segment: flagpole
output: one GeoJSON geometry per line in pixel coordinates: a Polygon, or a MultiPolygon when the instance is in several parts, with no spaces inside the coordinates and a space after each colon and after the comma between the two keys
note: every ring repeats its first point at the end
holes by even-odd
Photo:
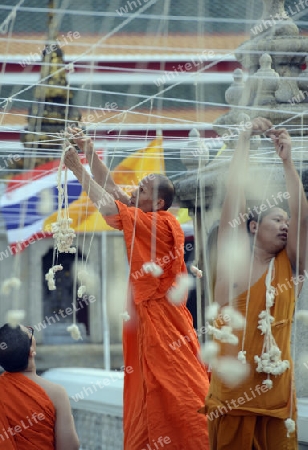
{"type": "MultiPolygon", "coordinates": [[[[103,316],[102,321],[103,331],[103,335],[104,343],[103,341],[104,351],[104,366],[105,370],[110,371],[111,369],[110,343],[110,331],[107,310],[107,245],[106,232],[103,231],[101,236],[101,249],[102,271],[102,283],[101,287],[102,299],[102,312],[103,316]]],[[[105,155],[105,162],[107,165],[107,150],[105,155]]]]}

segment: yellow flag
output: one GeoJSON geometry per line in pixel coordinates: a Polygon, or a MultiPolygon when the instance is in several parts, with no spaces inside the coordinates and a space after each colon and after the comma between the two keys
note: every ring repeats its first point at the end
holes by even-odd
{"type": "Polygon", "coordinates": [[[176,217],[180,224],[182,224],[186,223],[190,221],[192,221],[192,217],[189,216],[189,212],[188,208],[180,208],[177,213],[176,217]]]}
{"type": "Polygon", "coordinates": [[[129,191],[135,188],[144,177],[152,173],[158,173],[165,174],[164,154],[163,147],[163,141],[162,137],[158,137],[151,142],[147,148],[136,152],[124,159],[114,170],[112,175],[116,184],[121,186],[124,190],[129,191]]]}

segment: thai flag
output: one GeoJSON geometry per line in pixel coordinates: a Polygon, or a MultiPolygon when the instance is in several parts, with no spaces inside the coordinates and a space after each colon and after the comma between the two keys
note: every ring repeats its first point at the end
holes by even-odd
{"type": "MultiPolygon", "coordinates": [[[[34,169],[15,176],[8,181],[4,194],[0,201],[0,212],[6,226],[8,241],[12,255],[20,252],[36,240],[46,237],[52,237],[51,230],[47,231],[43,229],[44,222],[58,209],[58,198],[57,179],[60,160],[56,160],[38,166],[34,169]],[[44,193],[48,192],[48,209],[44,203],[44,193]]],[[[82,190],[81,186],[72,172],[68,170],[67,176],[68,184],[68,202],[71,203],[80,197],[82,190]]],[[[82,154],[81,159],[87,169],[89,169],[82,154]]]]}

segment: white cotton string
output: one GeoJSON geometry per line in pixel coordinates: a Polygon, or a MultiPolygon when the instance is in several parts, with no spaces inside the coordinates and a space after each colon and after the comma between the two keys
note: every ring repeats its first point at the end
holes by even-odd
{"type": "MultiPolygon", "coordinates": [[[[98,220],[98,216],[96,216],[93,228],[94,228],[92,233],[91,236],[88,251],[86,257],[86,264],[87,264],[90,253],[92,246],[95,234],[95,231],[98,220]]],[[[104,190],[106,187],[107,180],[110,175],[111,170],[110,170],[115,154],[113,151],[112,157],[110,163],[108,161],[108,172],[103,188],[104,190]]],[[[119,134],[117,138],[117,142],[120,142],[121,134],[121,130],[120,128],[119,134]]],[[[90,188],[87,194],[88,195],[87,204],[89,200],[89,196],[90,188]]],[[[94,155],[92,155],[91,164],[92,165],[94,155]]],[[[123,124],[124,126],[124,121],[123,124]]],[[[86,230],[84,233],[85,234],[86,230]]]]}
{"type": "MultiPolygon", "coordinates": [[[[204,108],[205,106],[227,109],[230,105],[227,103],[215,102],[169,97],[161,97],[160,94],[164,94],[165,90],[160,90],[155,96],[156,100],[162,100],[166,103],[167,102],[180,103],[186,107],[188,103],[193,106],[197,105],[204,108]]],[[[81,86],[77,88],[71,87],[72,92],[96,93],[122,97],[141,98],[148,100],[154,97],[154,96],[149,97],[143,94],[135,94],[128,92],[90,89],[81,86]]],[[[8,101],[18,103],[33,103],[50,105],[54,106],[61,105],[60,103],[47,101],[45,102],[37,102],[34,100],[29,100],[17,99],[13,96],[18,94],[18,92],[8,99],[3,100],[0,104],[4,104],[8,101]]],[[[300,116],[300,112],[295,114],[293,109],[289,109],[283,110],[277,109],[277,113],[283,113],[291,116],[280,124],[280,126],[291,121],[300,116]]],[[[141,117],[147,116],[149,114],[140,110],[135,112],[134,110],[138,105],[133,105],[133,109],[125,110],[117,109],[117,114],[120,115],[121,113],[128,112],[133,115],[137,115],[141,117]]],[[[238,109],[243,113],[243,109],[247,114],[251,111],[260,112],[260,108],[253,106],[249,106],[245,111],[243,106],[231,105],[234,110],[238,109]]],[[[237,128],[237,126],[232,124],[226,125],[221,124],[220,127],[223,128],[233,130],[237,128]]],[[[166,116],[159,114],[153,114],[154,117],[171,120],[172,116],[170,115],[166,116]]],[[[9,115],[17,117],[21,116],[23,117],[26,115],[12,111],[9,115]]],[[[111,115],[113,110],[109,110],[106,120],[107,122],[115,117],[111,115]]],[[[168,88],[168,90],[184,82],[180,78],[179,83],[171,84],[168,88]]],[[[85,108],[84,104],[75,104],[76,108],[83,110],[85,108]]],[[[271,108],[262,108],[262,113],[271,112],[271,108]]],[[[173,117],[173,120],[177,120],[180,122],[186,122],[186,120],[177,117],[173,117]]],[[[90,125],[102,124],[104,121],[93,122],[89,121],[90,125]]],[[[199,75],[199,72],[192,72],[190,75],[191,77],[199,75]]],[[[30,118],[43,117],[27,114],[26,116],[30,118]]],[[[42,83],[36,83],[46,88],[50,85],[42,83]]],[[[96,110],[100,108],[88,106],[87,109],[96,110]]],[[[63,85],[52,85],[56,88],[63,88],[63,85]]],[[[202,119],[197,123],[201,126],[204,124],[202,119]]],[[[211,64],[209,64],[206,69],[211,68],[211,64]]],[[[157,74],[158,78],[161,74],[160,72],[157,74]]]]}
{"type": "MultiPolygon", "coordinates": [[[[200,22],[204,27],[206,23],[230,24],[245,24],[249,27],[256,24],[256,20],[243,18],[237,19],[239,18],[211,17],[206,17],[200,14],[196,15],[189,15],[189,16],[166,14],[163,19],[170,23],[179,21],[184,22],[193,22],[193,25],[198,24],[198,29],[200,29],[200,22]]],[[[93,12],[88,10],[74,9],[66,9],[65,14],[69,16],[71,20],[75,20],[76,16],[87,17],[93,17],[93,12]]],[[[112,11],[95,11],[95,16],[103,18],[118,18],[120,13],[112,11]]],[[[162,15],[147,13],[138,17],[139,20],[147,20],[149,19],[154,22],[162,20],[162,15]]],[[[41,12],[43,8],[31,7],[19,7],[25,1],[23,0],[13,9],[20,8],[20,11],[31,11],[32,13],[41,12]]],[[[305,15],[305,10],[296,12],[296,19],[300,18],[303,15],[305,15]]],[[[62,5],[58,8],[54,8],[55,13],[64,13],[62,5]]],[[[1,5],[1,9],[5,10],[7,9],[11,9],[11,7],[7,5],[1,5]]],[[[121,14],[125,17],[132,13],[128,12],[121,14]]],[[[202,48],[192,50],[202,52],[203,48],[202,48]]],[[[289,9],[290,15],[294,14],[290,7],[289,9]]],[[[138,47],[143,48],[140,44],[138,47]]],[[[299,23],[297,19],[295,23],[299,23]]],[[[179,50],[184,51],[180,47],[179,50]]],[[[33,42],[37,42],[35,39],[33,42]]]]}
{"type": "MultiPolygon", "coordinates": [[[[156,261],[156,242],[157,234],[156,236],[157,220],[157,212],[153,211],[152,215],[151,228],[151,262],[155,263],[156,261]]],[[[154,182],[153,189],[153,202],[156,203],[158,199],[158,188],[155,184],[155,180],[154,182]]],[[[150,114],[151,116],[153,105],[153,101],[151,101],[150,104],[150,114]]],[[[157,139],[161,132],[157,132],[159,133],[156,133],[156,149],[157,147],[157,139]]],[[[146,136],[146,140],[147,142],[148,134],[148,130],[147,128],[146,136]]]]}
{"type": "MultiPolygon", "coordinates": [[[[71,147],[70,143],[64,139],[63,148],[60,161],[58,172],[58,209],[57,220],[58,224],[63,222],[63,219],[68,225],[69,221],[69,211],[67,183],[67,169],[65,166],[64,175],[64,182],[62,186],[61,182],[61,178],[64,161],[65,154],[67,150],[71,147]]],[[[77,275],[75,272],[74,276],[73,289],[73,305],[75,306],[73,309],[73,321],[72,325],[68,326],[67,330],[71,335],[72,338],[76,340],[82,339],[79,328],[76,323],[76,307],[77,283],[76,279],[77,275]]],[[[57,253],[59,253],[59,248],[57,244],[57,253]]],[[[78,247],[75,253],[78,254],[78,247]]]]}
{"type": "MultiPolygon", "coordinates": [[[[296,256],[295,277],[298,281],[299,277],[299,265],[300,243],[301,215],[302,215],[301,204],[301,187],[299,183],[298,200],[299,205],[298,216],[297,232],[296,249],[296,256]]],[[[293,357],[296,361],[297,337],[297,311],[298,305],[299,287],[299,283],[296,283],[294,289],[295,300],[294,315],[294,323],[293,328],[294,338],[290,341],[292,341],[293,351],[293,357]]],[[[294,381],[293,368],[292,373],[290,391],[290,418],[294,417],[293,416],[294,398],[293,400],[294,392],[294,381]]],[[[300,116],[301,122],[301,147],[304,148],[304,115],[308,111],[304,111],[300,116]]],[[[300,154],[300,160],[299,177],[302,181],[303,169],[303,151],[300,154]]],[[[286,422],[287,430],[288,426],[286,422]]]]}
{"type": "MultiPolygon", "coordinates": [[[[72,63],[73,64],[83,59],[83,58],[101,45],[101,43],[107,40],[114,35],[137,17],[139,17],[145,11],[155,4],[159,0],[151,0],[140,8],[138,8],[136,12],[131,14],[122,22],[118,26],[114,27],[111,31],[98,40],[95,44],[91,45],[89,49],[75,59],[72,63]]],[[[40,80],[40,83],[35,83],[30,85],[14,94],[11,98],[15,97],[14,98],[23,93],[43,82],[50,79],[49,78],[58,74],[64,69],[61,68],[51,74],[40,80]]],[[[0,102],[0,107],[2,103],[4,102],[0,102]]]]}
{"type": "MultiPolygon", "coordinates": [[[[14,23],[15,23],[17,10],[20,9],[25,0],[20,0],[18,4],[16,4],[8,15],[3,21],[0,25],[0,35],[5,34],[6,34],[8,28],[8,24],[10,23],[11,20],[11,30],[9,31],[12,31],[14,23]]],[[[1,6],[5,8],[5,5],[3,5],[1,6]]]]}
{"type": "MultiPolygon", "coordinates": [[[[204,196],[205,190],[205,186],[202,181],[203,180],[202,173],[202,167],[203,155],[200,150],[198,157],[198,164],[196,182],[197,182],[195,198],[194,219],[194,227],[195,231],[194,242],[194,259],[196,263],[196,267],[198,268],[200,263],[200,233],[201,235],[203,268],[206,274],[205,279],[201,280],[200,278],[196,277],[197,325],[198,331],[204,325],[203,320],[202,289],[202,283],[206,293],[210,293],[209,272],[207,263],[206,244],[208,233],[204,215],[205,213],[204,196]],[[200,198],[200,215],[201,221],[198,223],[198,193],[200,198]]],[[[195,84],[195,98],[198,99],[198,89],[200,86],[197,81],[195,84]]],[[[199,137],[196,143],[196,149],[201,148],[201,140],[199,137]]],[[[200,116],[200,109],[197,105],[197,116],[200,116]]]]}
{"type": "MultiPolygon", "coordinates": [[[[11,290],[11,304],[13,309],[8,312],[7,319],[8,323],[13,323],[14,318],[23,320],[26,311],[20,309],[21,296],[19,290],[21,289],[22,285],[20,278],[21,276],[21,256],[19,251],[13,258],[13,265],[12,276],[3,282],[2,289],[7,284],[11,290]]],[[[8,53],[10,43],[12,39],[12,35],[15,22],[17,9],[25,2],[21,0],[12,10],[0,26],[0,34],[5,34],[8,30],[8,35],[6,39],[6,53],[8,53]]],[[[2,114],[0,118],[0,125],[2,127],[6,114],[9,114],[8,109],[11,109],[13,100],[11,96],[5,100],[2,114]]],[[[25,202],[21,208],[20,221],[19,228],[22,229],[24,225],[27,205],[29,203],[25,202]]],[[[2,66],[1,73],[2,77],[4,76],[7,63],[6,59],[2,66]]],[[[34,164],[32,164],[33,168],[34,164]]]]}

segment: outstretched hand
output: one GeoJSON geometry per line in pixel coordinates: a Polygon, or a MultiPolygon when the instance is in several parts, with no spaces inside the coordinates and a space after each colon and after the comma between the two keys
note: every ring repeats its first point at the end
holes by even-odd
{"type": "Polygon", "coordinates": [[[259,117],[252,120],[252,125],[250,129],[245,132],[250,136],[248,137],[255,135],[260,135],[265,133],[270,129],[273,127],[273,126],[270,120],[260,117],[259,117]]]}
{"type": "Polygon", "coordinates": [[[278,156],[284,161],[291,160],[291,149],[292,145],[291,142],[291,138],[289,134],[285,128],[277,130],[273,129],[268,132],[267,135],[271,138],[278,156]]]}
{"type": "Polygon", "coordinates": [[[76,151],[73,147],[74,146],[70,146],[70,148],[65,152],[64,161],[65,166],[74,172],[74,169],[78,167],[81,163],[78,155],[76,151]]]}
{"type": "Polygon", "coordinates": [[[85,136],[80,128],[74,127],[75,128],[68,127],[68,131],[73,135],[73,140],[77,145],[84,153],[88,152],[92,152],[94,147],[93,148],[93,143],[90,137],[85,136]]]}

